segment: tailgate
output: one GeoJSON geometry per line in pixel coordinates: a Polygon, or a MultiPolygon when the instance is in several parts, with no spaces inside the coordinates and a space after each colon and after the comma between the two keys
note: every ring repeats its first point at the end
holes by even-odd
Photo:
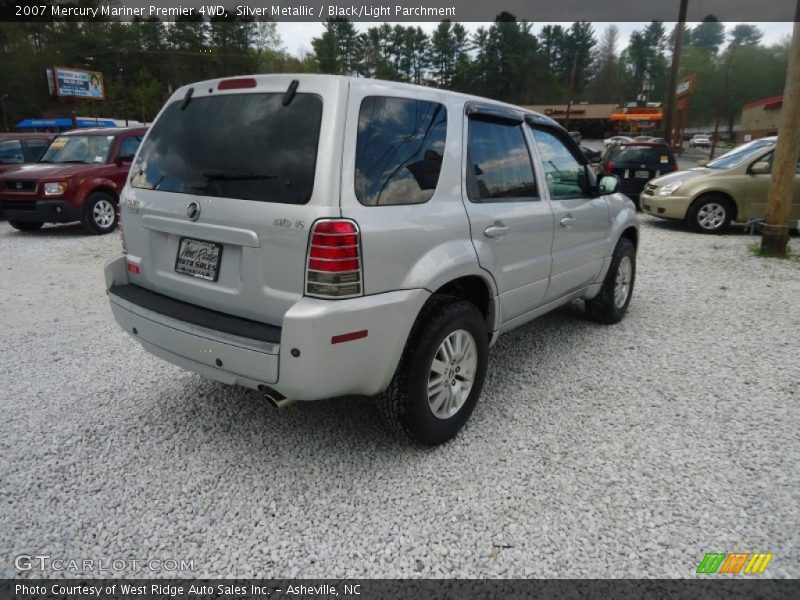
{"type": "Polygon", "coordinates": [[[346,100],[346,84],[337,78],[261,76],[227,81],[244,82],[247,87],[225,87],[224,80],[197,84],[187,102],[187,87],[175,93],[151,129],[137,155],[122,200],[122,220],[129,261],[140,267],[129,274],[132,283],[195,305],[279,326],[285,312],[303,295],[308,229],[317,218],[339,216],[339,182],[342,120],[337,118],[346,100]],[[298,79],[296,94],[287,101],[286,93],[293,79],[298,79]]]}

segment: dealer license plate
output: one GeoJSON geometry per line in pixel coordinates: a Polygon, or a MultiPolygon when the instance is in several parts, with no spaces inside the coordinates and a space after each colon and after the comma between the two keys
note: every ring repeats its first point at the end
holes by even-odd
{"type": "Polygon", "coordinates": [[[217,281],[219,273],[219,263],[222,251],[222,244],[186,238],[181,238],[175,264],[175,271],[184,274],[211,281],[217,281]]]}

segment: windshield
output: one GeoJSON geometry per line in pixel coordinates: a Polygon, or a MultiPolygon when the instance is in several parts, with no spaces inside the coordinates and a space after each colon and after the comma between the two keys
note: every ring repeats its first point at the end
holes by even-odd
{"type": "Polygon", "coordinates": [[[41,158],[39,162],[58,163],[77,163],[94,164],[106,162],[114,136],[108,135],[71,135],[57,137],[50,145],[47,151],[41,158]]]}
{"type": "Polygon", "coordinates": [[[761,139],[743,145],[738,147],[710,162],[706,166],[713,169],[727,169],[735,167],[750,159],[755,157],[766,148],[772,146],[774,142],[767,140],[761,139]]]}
{"type": "Polygon", "coordinates": [[[307,203],[312,194],[322,111],[322,100],[318,95],[298,93],[286,107],[282,103],[285,93],[226,94],[217,96],[193,98],[186,105],[183,99],[169,104],[152,128],[138,155],[132,170],[131,186],[170,192],[259,201],[299,204],[307,203]]]}

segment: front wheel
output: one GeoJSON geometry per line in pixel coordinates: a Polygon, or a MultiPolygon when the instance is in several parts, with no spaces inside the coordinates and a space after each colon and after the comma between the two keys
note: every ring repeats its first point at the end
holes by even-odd
{"type": "Polygon", "coordinates": [[[615,248],[610,266],[602,287],[597,296],[585,302],[586,312],[591,319],[604,324],[613,324],[621,321],[625,314],[631,301],[635,278],[636,252],[633,244],[628,238],[621,238],[615,248]]]}
{"type": "Polygon", "coordinates": [[[731,204],[726,198],[713,195],[708,195],[695,201],[690,208],[686,217],[689,228],[694,231],[700,233],[718,234],[724,232],[728,229],[732,219],[732,209],[731,204]]]}
{"type": "Polygon", "coordinates": [[[84,226],[89,232],[101,235],[109,233],[115,229],[118,221],[118,213],[117,204],[115,198],[104,192],[95,192],[87,199],[82,222],[84,226]]]}
{"type": "Polygon", "coordinates": [[[488,361],[488,333],[484,317],[474,304],[457,298],[435,295],[426,305],[414,325],[396,373],[387,391],[378,398],[378,407],[382,418],[390,429],[404,433],[414,441],[427,445],[438,445],[455,436],[471,415],[482,389],[488,361]]]}

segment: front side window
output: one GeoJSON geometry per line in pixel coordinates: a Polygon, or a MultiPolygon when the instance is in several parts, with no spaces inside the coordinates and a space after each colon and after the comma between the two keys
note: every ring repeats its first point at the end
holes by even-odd
{"type": "Polygon", "coordinates": [[[575,198],[583,196],[586,183],[586,171],[584,167],[559,138],[548,130],[540,128],[532,128],[533,133],[541,159],[551,199],[575,198]]]}
{"type": "Polygon", "coordinates": [[[0,164],[18,164],[24,162],[24,158],[22,146],[19,140],[5,140],[0,142],[0,164]]]}
{"type": "Polygon", "coordinates": [[[40,162],[51,163],[78,163],[89,164],[106,162],[114,136],[108,135],[71,135],[57,137],[50,145],[48,149],[42,157],[40,162]]]}
{"type": "Polygon", "coordinates": [[[444,106],[435,102],[393,97],[371,96],[363,99],[359,113],[355,168],[355,194],[361,203],[368,206],[412,204],[427,202],[433,195],[437,186],[443,158],[447,127],[447,114],[444,106]]]}
{"type": "Polygon", "coordinates": [[[508,200],[537,199],[537,192],[531,159],[521,126],[515,123],[473,117],[469,119],[467,161],[467,188],[468,198],[474,202],[494,202],[508,200]]]}
{"type": "Polygon", "coordinates": [[[287,106],[282,105],[285,93],[271,93],[224,94],[192,98],[187,102],[181,99],[170,104],[152,127],[131,170],[131,185],[138,188],[215,197],[292,204],[305,204],[310,200],[313,190],[322,114],[322,99],[316,94],[298,92],[287,106]]]}

